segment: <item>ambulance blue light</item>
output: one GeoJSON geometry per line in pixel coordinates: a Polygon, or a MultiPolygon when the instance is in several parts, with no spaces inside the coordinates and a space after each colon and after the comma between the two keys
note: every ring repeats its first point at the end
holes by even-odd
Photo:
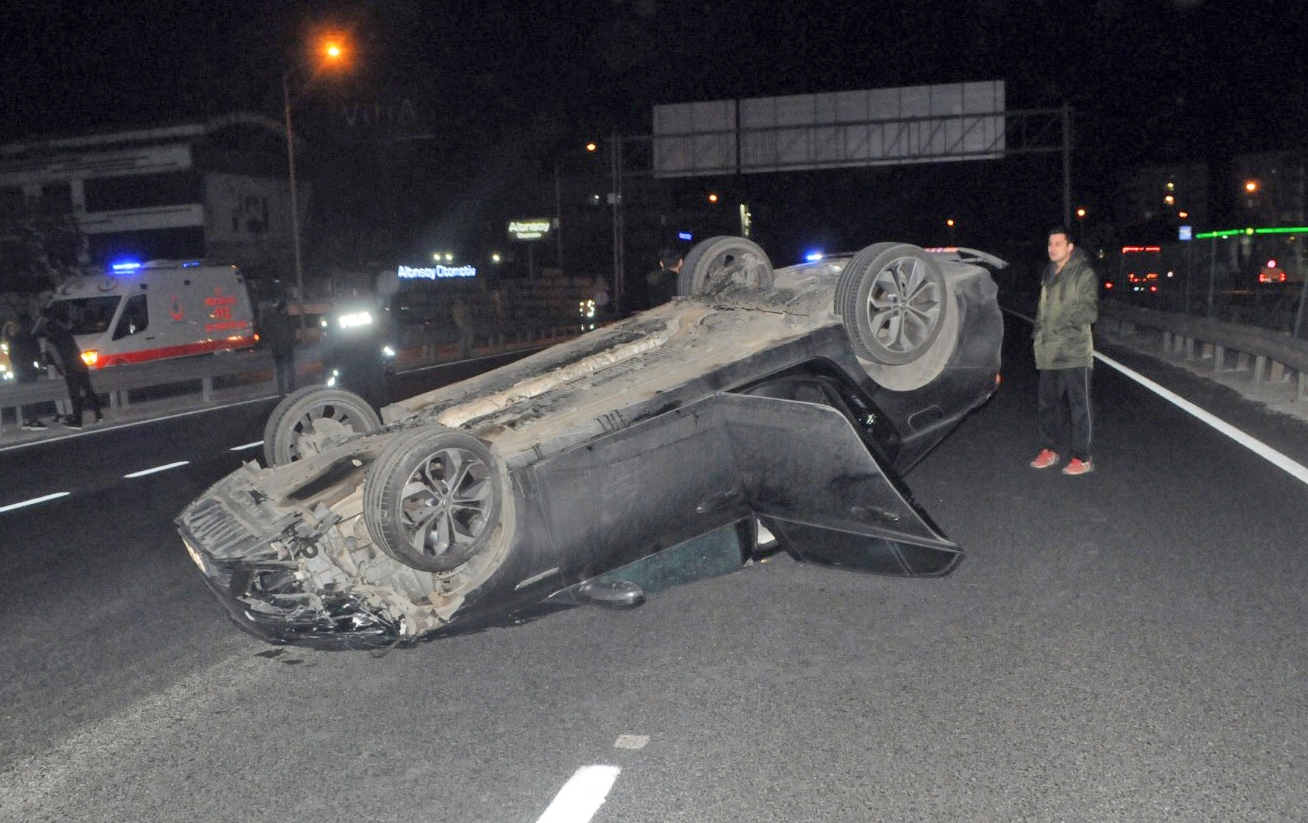
{"type": "Polygon", "coordinates": [[[141,263],[137,261],[132,261],[126,260],[121,262],[112,263],[110,268],[114,272],[120,272],[133,271],[138,269],[141,267],[141,263]]]}
{"type": "Polygon", "coordinates": [[[816,262],[821,260],[824,258],[824,254],[819,250],[813,250],[806,253],[804,259],[808,262],[816,262]]]}
{"type": "Polygon", "coordinates": [[[678,232],[678,236],[679,240],[684,241],[690,241],[694,238],[691,232],[678,232]]]}

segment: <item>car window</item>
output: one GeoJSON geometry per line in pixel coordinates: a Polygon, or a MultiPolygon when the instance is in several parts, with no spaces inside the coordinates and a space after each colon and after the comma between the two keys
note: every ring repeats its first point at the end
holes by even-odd
{"type": "Polygon", "coordinates": [[[899,450],[900,435],[887,417],[867,398],[858,389],[819,368],[788,372],[774,376],[741,390],[742,394],[820,404],[837,409],[846,417],[870,447],[889,462],[893,462],[899,450]]]}
{"type": "Polygon", "coordinates": [[[142,332],[148,327],[149,317],[146,295],[138,294],[128,298],[126,305],[114,332],[113,339],[117,340],[126,337],[142,332]]]}

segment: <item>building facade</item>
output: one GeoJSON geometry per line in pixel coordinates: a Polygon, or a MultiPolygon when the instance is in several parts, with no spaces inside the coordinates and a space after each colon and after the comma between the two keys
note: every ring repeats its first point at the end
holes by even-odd
{"type": "MultiPolygon", "coordinates": [[[[78,256],[81,263],[95,268],[120,260],[209,258],[239,264],[253,280],[290,280],[293,269],[293,242],[285,131],[278,121],[256,114],[234,113],[203,122],[109,133],[30,140],[0,146],[0,206],[9,215],[36,204],[70,214],[80,245],[78,256]]],[[[302,186],[299,195],[302,225],[309,193],[302,186]]]]}

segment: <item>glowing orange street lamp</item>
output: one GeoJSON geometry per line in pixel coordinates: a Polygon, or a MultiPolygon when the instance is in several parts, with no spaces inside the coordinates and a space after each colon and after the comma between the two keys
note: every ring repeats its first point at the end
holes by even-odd
{"type": "Polygon", "coordinates": [[[1258,191],[1259,187],[1258,181],[1254,180],[1249,180],[1244,183],[1244,188],[1247,193],[1252,194],[1258,191]]]}
{"type": "MultiPolygon", "coordinates": [[[[285,130],[287,145],[295,280],[298,293],[298,308],[301,332],[306,331],[305,295],[300,234],[294,141],[290,88],[290,69],[283,71],[282,82],[285,130]]],[[[329,35],[318,40],[320,64],[324,66],[337,66],[345,64],[348,53],[347,41],[342,35],[329,35]]]]}

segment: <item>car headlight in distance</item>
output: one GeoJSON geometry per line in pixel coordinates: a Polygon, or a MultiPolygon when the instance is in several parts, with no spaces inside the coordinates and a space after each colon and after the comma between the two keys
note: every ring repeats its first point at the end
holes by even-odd
{"type": "Polygon", "coordinates": [[[361,311],[342,314],[338,317],[338,324],[341,329],[345,329],[356,328],[373,324],[373,318],[370,312],[366,311],[361,311]]]}

